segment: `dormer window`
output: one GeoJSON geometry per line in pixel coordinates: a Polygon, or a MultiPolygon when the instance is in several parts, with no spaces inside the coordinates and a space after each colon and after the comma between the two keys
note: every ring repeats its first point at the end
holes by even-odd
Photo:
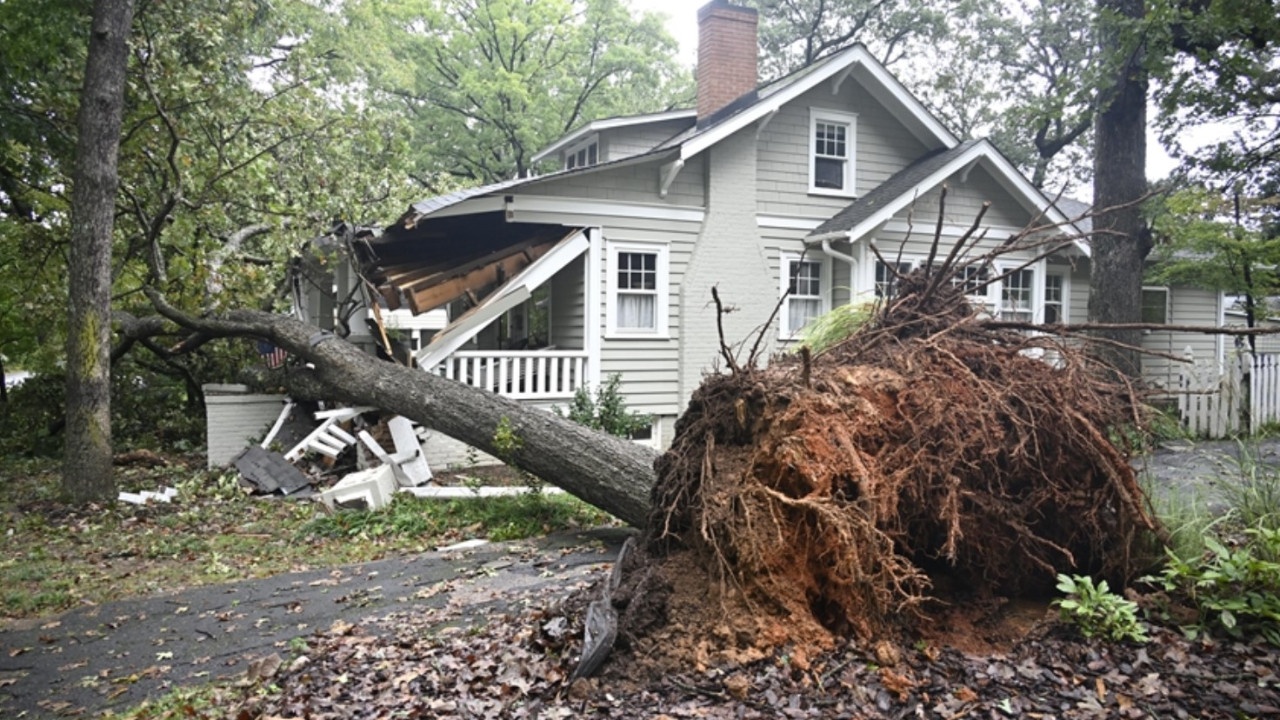
{"type": "Polygon", "coordinates": [[[577,168],[593,166],[599,162],[599,147],[598,136],[593,136],[565,150],[565,170],[571,170],[577,168]]]}
{"type": "Polygon", "coordinates": [[[856,115],[812,108],[810,112],[810,193],[825,194],[853,197],[854,193],[854,160],[856,115]]]}

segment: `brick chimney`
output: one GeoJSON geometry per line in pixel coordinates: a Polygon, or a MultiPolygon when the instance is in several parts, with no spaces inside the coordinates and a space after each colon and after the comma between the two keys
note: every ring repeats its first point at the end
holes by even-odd
{"type": "Polygon", "coordinates": [[[756,9],[729,4],[728,0],[713,0],[698,10],[699,34],[697,73],[697,118],[700,123],[742,95],[755,90],[758,80],[757,63],[758,59],[757,42],[758,13],[756,9]]]}

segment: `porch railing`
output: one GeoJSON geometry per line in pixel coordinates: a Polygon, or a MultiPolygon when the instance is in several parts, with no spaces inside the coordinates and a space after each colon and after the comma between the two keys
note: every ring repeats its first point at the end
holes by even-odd
{"type": "Polygon", "coordinates": [[[494,350],[490,351],[460,351],[451,355],[431,370],[435,374],[514,399],[528,399],[533,400],[570,398],[586,381],[588,354],[585,350],[494,350]]]}

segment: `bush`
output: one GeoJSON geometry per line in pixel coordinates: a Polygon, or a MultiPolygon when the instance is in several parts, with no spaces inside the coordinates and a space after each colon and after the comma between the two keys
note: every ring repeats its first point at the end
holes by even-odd
{"type": "Polygon", "coordinates": [[[1062,620],[1077,626],[1085,637],[1101,636],[1111,640],[1130,640],[1145,643],[1148,639],[1144,627],[1137,618],[1137,604],[1110,591],[1108,584],[1104,579],[1095,584],[1089,576],[1070,576],[1059,573],[1057,588],[1068,596],[1053,603],[1058,609],[1062,620]]]}
{"type": "Polygon", "coordinates": [[[1258,634],[1274,645],[1280,646],[1280,530],[1253,526],[1244,531],[1243,541],[1232,547],[1211,534],[1204,537],[1207,553],[1195,559],[1182,559],[1170,551],[1167,565],[1158,578],[1146,578],[1168,591],[1183,594],[1199,612],[1199,621],[1185,629],[1192,634],[1199,630],[1209,628],[1219,629],[1236,638],[1242,638],[1249,634],[1258,634]]]}
{"type": "Polygon", "coordinates": [[[598,386],[593,398],[586,385],[580,386],[576,393],[566,413],[558,407],[552,407],[558,416],[564,417],[584,426],[621,437],[629,438],[639,431],[649,427],[652,421],[651,416],[635,413],[628,410],[620,392],[620,375],[616,374],[610,376],[606,382],[598,386]]]}

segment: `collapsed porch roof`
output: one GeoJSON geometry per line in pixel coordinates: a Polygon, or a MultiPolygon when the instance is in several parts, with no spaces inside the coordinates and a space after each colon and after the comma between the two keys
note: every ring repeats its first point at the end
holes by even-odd
{"type": "Polygon", "coordinates": [[[431,342],[416,353],[415,357],[420,367],[427,368],[433,367],[468,341],[500,315],[518,306],[529,299],[534,291],[589,248],[590,242],[584,230],[575,228],[551,246],[523,270],[492,292],[479,303],[454,320],[434,337],[431,342]]]}

